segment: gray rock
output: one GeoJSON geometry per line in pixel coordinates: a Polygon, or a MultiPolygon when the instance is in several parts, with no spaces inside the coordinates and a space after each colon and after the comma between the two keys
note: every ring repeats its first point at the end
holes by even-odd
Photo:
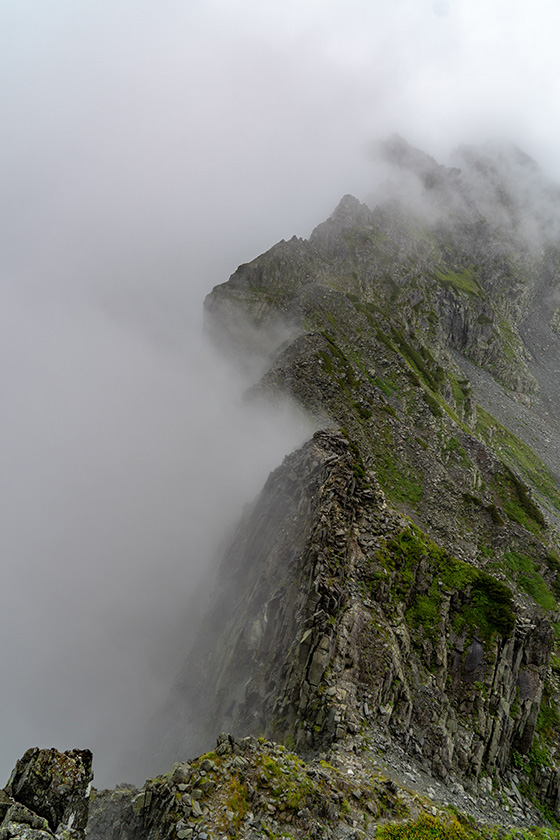
{"type": "Polygon", "coordinates": [[[42,750],[37,748],[28,750],[16,764],[0,801],[0,812],[3,816],[1,830],[7,832],[12,831],[11,825],[24,824],[36,831],[57,833],[58,837],[73,838],[83,837],[88,817],[88,793],[92,776],[92,753],[87,750],[73,750],[62,753],[54,749],[42,750]],[[13,803],[6,809],[9,801],[13,803]]]}

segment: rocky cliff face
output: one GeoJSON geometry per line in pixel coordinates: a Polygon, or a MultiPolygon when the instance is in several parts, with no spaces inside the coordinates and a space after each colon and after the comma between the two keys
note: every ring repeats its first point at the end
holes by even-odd
{"type": "MultiPolygon", "coordinates": [[[[514,774],[521,787],[560,814],[557,739],[559,729],[556,624],[558,617],[558,452],[542,445],[558,424],[546,351],[555,358],[554,300],[557,280],[558,191],[540,176],[534,163],[515,150],[458,153],[461,169],[448,170],[394,138],[382,152],[400,168],[400,194],[373,210],[347,195],[330,218],[306,240],[283,242],[238,271],[207,298],[208,325],[221,342],[249,354],[269,336],[285,336],[256,392],[270,400],[287,394],[316,416],[325,429],[273,474],[256,507],[242,525],[223,567],[234,581],[247,581],[239,593],[240,612],[227,617],[224,634],[206,660],[213,675],[204,708],[236,731],[265,732],[306,750],[370,729],[388,732],[442,779],[514,774]],[[489,412],[500,394],[502,421],[517,417],[517,425],[500,422],[489,412]],[[403,177],[409,194],[414,185],[414,201],[403,202],[403,177]],[[543,319],[542,284],[546,284],[547,320],[543,319]],[[480,374],[474,384],[467,375],[475,363],[480,374]],[[519,429],[520,412],[534,425],[519,429]],[[528,336],[538,322],[540,344],[528,336]],[[546,456],[547,465],[534,453],[531,442],[546,456]]],[[[174,697],[178,709],[188,692],[186,676],[174,697]]],[[[203,673],[191,658],[184,674],[203,673]]],[[[214,615],[225,614],[219,600],[214,615]]]]}
{"type": "Polygon", "coordinates": [[[73,750],[63,753],[55,749],[45,750],[35,748],[28,750],[17,763],[5,788],[0,793],[0,836],[6,840],[79,840],[83,840],[88,817],[89,797],[93,775],[92,770],[92,753],[87,750],[73,750]]]}

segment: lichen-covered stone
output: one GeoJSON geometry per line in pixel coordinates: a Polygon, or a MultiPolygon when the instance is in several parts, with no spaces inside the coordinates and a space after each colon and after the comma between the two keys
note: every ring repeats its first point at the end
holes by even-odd
{"type": "Polygon", "coordinates": [[[56,837],[60,840],[79,840],[83,838],[88,818],[89,792],[92,777],[92,753],[88,750],[73,750],[62,753],[55,749],[44,749],[32,748],[27,751],[22,758],[18,760],[7,785],[0,795],[0,837],[27,840],[56,837]]]}

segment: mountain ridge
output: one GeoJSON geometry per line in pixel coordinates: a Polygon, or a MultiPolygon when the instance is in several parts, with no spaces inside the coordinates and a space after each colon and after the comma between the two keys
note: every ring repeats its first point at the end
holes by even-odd
{"type": "MultiPolygon", "coordinates": [[[[415,216],[415,206],[401,205],[402,183],[390,202],[371,208],[346,195],[328,220],[316,228],[308,239],[281,243],[251,263],[240,267],[227,284],[215,288],[205,303],[209,319],[225,338],[229,317],[241,307],[252,328],[265,331],[278,319],[293,336],[276,354],[259,387],[269,398],[286,393],[322,420],[325,416],[342,428],[367,470],[372,469],[392,507],[411,518],[426,538],[512,588],[519,629],[523,625],[520,614],[527,613],[534,628],[544,621],[541,653],[529,656],[529,671],[540,670],[538,694],[530,732],[513,734],[523,717],[516,707],[510,716],[519,674],[498,702],[508,704],[507,721],[512,738],[500,767],[506,772],[513,753],[526,755],[544,737],[537,730],[543,694],[558,697],[557,680],[548,658],[556,657],[552,626],[558,618],[556,598],[558,531],[557,453],[540,448],[549,464],[545,465],[526,443],[475,402],[472,386],[464,371],[474,364],[508,396],[510,417],[517,405],[544,425],[541,438],[551,435],[559,417],[551,409],[544,418],[542,394],[549,400],[554,388],[541,347],[556,348],[553,317],[543,322],[540,295],[544,281],[553,295],[557,286],[555,228],[551,202],[558,194],[539,174],[534,163],[518,151],[499,152],[494,166],[471,149],[460,152],[470,169],[493,177],[482,202],[472,199],[483,192],[478,184],[468,185],[460,169],[448,170],[394,138],[389,145],[393,161],[422,179],[429,207],[435,193],[457,186],[454,207],[462,210],[448,219],[415,216]],[[503,171],[528,171],[543,191],[542,211],[522,230],[519,203],[526,196],[525,183],[499,184],[503,171]],[[531,317],[539,326],[542,347],[527,339],[531,317]],[[487,209],[490,194],[497,209],[490,219],[480,208],[487,209]]],[[[481,766],[493,762],[491,741],[509,739],[495,729],[482,749],[481,766]]],[[[547,797],[557,800],[552,756],[547,797]]],[[[436,619],[437,614],[421,594],[416,600],[436,619]]],[[[485,651],[487,678],[496,655],[485,651]]],[[[413,601],[409,592],[404,602],[405,624],[413,601]]],[[[487,684],[488,696],[500,694],[493,683],[487,684]]],[[[548,732],[551,751],[555,752],[556,735],[548,732]]],[[[477,398],[485,393],[479,381],[477,398]]]]}
{"type": "Polygon", "coordinates": [[[129,787],[97,794],[88,831],[92,838],[159,838],[372,837],[388,821],[438,819],[433,831],[459,830],[449,803],[478,821],[519,827],[560,821],[560,476],[558,385],[560,366],[560,191],[543,176],[534,161],[513,147],[461,148],[448,168],[394,136],[380,150],[394,172],[374,205],[347,195],[307,239],[283,240],[214,288],[205,301],[206,328],[216,343],[244,365],[265,370],[245,398],[270,403],[293,401],[311,417],[318,431],[271,474],[258,498],[247,508],[222,559],[208,611],[166,705],[153,722],[149,748],[175,767],[138,790],[129,787]],[[215,750],[187,762],[186,756],[206,749],[221,730],[215,750]],[[359,785],[345,787],[341,777],[359,777],[359,785]]]}

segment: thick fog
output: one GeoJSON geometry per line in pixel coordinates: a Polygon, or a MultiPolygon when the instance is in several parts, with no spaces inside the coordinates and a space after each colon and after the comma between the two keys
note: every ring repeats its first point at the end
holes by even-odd
{"type": "Polygon", "coordinates": [[[188,646],[189,597],[210,567],[221,537],[281,458],[308,435],[311,427],[290,411],[273,417],[242,405],[241,394],[248,384],[202,341],[202,301],[214,285],[281,238],[308,235],[346,193],[369,196],[379,176],[371,162],[371,142],[395,130],[443,161],[454,144],[504,136],[526,149],[550,175],[560,178],[560,124],[556,119],[560,55],[556,47],[560,8],[552,0],[529,5],[502,0],[306,0],[277,2],[192,0],[4,0],[0,5],[0,100],[2,108],[0,270],[0,542],[3,573],[0,606],[2,650],[0,772],[6,779],[16,759],[31,745],[94,749],[97,784],[114,784],[127,774],[120,757],[166,692],[188,646]]]}

